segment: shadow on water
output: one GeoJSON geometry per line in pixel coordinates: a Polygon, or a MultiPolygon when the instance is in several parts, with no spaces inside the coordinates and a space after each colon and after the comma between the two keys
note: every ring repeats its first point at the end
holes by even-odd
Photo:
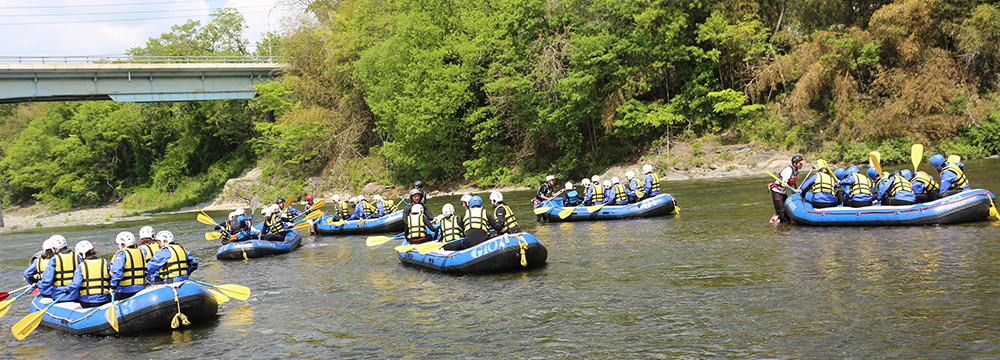
{"type": "MultiPolygon", "coordinates": [[[[215,261],[217,242],[203,240],[207,227],[194,220],[195,214],[156,215],[152,221],[57,229],[71,241],[90,240],[105,258],[114,252],[113,235],[148,224],[171,231],[202,263],[194,277],[215,284],[239,283],[253,288],[251,299],[222,304],[218,320],[178,331],[106,338],[78,337],[42,328],[20,343],[7,332],[3,352],[17,358],[48,358],[67,355],[104,358],[147,357],[201,358],[462,357],[616,358],[625,357],[732,357],[823,358],[1000,356],[996,298],[1000,290],[1000,220],[947,226],[884,228],[816,228],[766,224],[773,210],[763,177],[662,183],[679,200],[680,213],[651,219],[571,223],[536,223],[528,202],[534,192],[505,193],[523,229],[534,234],[549,247],[546,267],[498,274],[451,276],[401,265],[390,244],[366,248],[363,236],[307,236],[302,248],[285,255],[242,261],[215,261]]],[[[5,233],[0,260],[0,281],[6,290],[17,287],[27,259],[52,230],[5,233]]],[[[1000,166],[996,161],[967,161],[968,176],[976,187],[1000,190],[1000,166]]],[[[27,314],[27,300],[20,300],[0,322],[8,327],[27,314]]],[[[444,203],[460,204],[457,196],[435,197],[428,202],[437,214],[444,203]]],[[[227,211],[209,213],[220,220],[227,211]]]]}

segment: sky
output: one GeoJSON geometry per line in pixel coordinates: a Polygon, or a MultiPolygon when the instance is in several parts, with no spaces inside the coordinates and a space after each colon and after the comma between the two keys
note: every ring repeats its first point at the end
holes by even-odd
{"type": "Polygon", "coordinates": [[[189,20],[200,20],[202,25],[208,24],[211,11],[223,7],[237,8],[244,17],[249,28],[244,32],[252,51],[253,46],[267,30],[269,22],[272,31],[281,32],[281,19],[302,12],[285,1],[273,0],[0,0],[0,56],[71,56],[123,54],[127,50],[134,47],[144,47],[150,36],[154,38],[171,31],[172,26],[185,23],[189,20]]]}

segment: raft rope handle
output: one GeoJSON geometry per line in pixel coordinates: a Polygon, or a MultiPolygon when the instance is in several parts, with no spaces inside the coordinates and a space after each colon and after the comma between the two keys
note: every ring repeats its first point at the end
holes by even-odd
{"type": "Polygon", "coordinates": [[[171,328],[174,329],[178,328],[182,323],[185,327],[191,324],[186,315],[181,313],[181,308],[179,300],[178,291],[176,287],[171,287],[174,293],[175,297],[175,301],[177,305],[177,313],[173,318],[171,322],[171,328]]]}
{"type": "Polygon", "coordinates": [[[78,319],[74,320],[68,318],[64,318],[56,315],[50,312],[46,312],[45,316],[46,315],[65,323],[74,324],[80,321],[87,319],[96,312],[102,308],[100,307],[95,307],[84,316],[78,319]]]}
{"type": "Polygon", "coordinates": [[[517,238],[520,250],[520,262],[523,268],[527,266],[526,254],[525,252],[528,246],[528,242],[527,241],[523,239],[521,235],[517,235],[516,238],[517,238]]]}
{"type": "Polygon", "coordinates": [[[996,217],[1000,220],[1000,214],[997,210],[993,200],[991,196],[990,197],[991,192],[987,192],[987,193],[986,197],[990,200],[991,206],[990,211],[989,211],[991,216],[996,217]]]}

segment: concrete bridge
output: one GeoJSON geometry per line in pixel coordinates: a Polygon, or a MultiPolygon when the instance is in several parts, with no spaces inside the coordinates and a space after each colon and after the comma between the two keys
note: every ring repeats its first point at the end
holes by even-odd
{"type": "Polygon", "coordinates": [[[272,80],[287,65],[274,62],[269,58],[199,56],[183,57],[77,56],[55,57],[24,56],[0,56],[0,104],[8,103],[56,101],[111,100],[118,102],[190,101],[252,98],[255,94],[254,85],[272,80]]]}

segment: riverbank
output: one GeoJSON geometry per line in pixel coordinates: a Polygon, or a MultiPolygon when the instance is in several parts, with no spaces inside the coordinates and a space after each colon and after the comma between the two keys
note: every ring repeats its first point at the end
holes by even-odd
{"type": "MultiPolygon", "coordinates": [[[[615,164],[599,174],[603,180],[618,177],[625,182],[625,172],[633,171],[640,177],[643,164],[653,164],[662,181],[680,181],[697,179],[759,176],[766,170],[774,171],[786,165],[793,153],[748,145],[734,145],[722,146],[713,141],[694,141],[690,143],[676,143],[655,148],[635,162],[615,164]]],[[[5,227],[0,229],[0,233],[26,229],[86,225],[98,225],[126,221],[140,220],[149,216],[133,209],[124,209],[119,201],[99,207],[49,212],[49,207],[39,203],[21,204],[4,209],[3,218],[5,227]]],[[[229,180],[223,191],[212,199],[192,207],[183,208],[170,213],[196,212],[200,208],[206,210],[224,210],[249,206],[246,200],[265,185],[258,169],[253,169],[244,172],[240,177],[229,180]]],[[[502,192],[533,190],[534,186],[508,186],[493,188],[478,188],[468,181],[456,181],[429,187],[429,197],[484,193],[495,189],[502,192]]],[[[319,178],[310,178],[304,191],[316,197],[329,200],[334,194],[349,195],[319,178]]],[[[404,195],[408,188],[404,187],[371,183],[366,186],[360,193],[370,196],[377,193],[386,197],[404,195]]],[[[579,187],[580,179],[560,179],[560,189],[566,181],[571,181],[579,187]]]]}

